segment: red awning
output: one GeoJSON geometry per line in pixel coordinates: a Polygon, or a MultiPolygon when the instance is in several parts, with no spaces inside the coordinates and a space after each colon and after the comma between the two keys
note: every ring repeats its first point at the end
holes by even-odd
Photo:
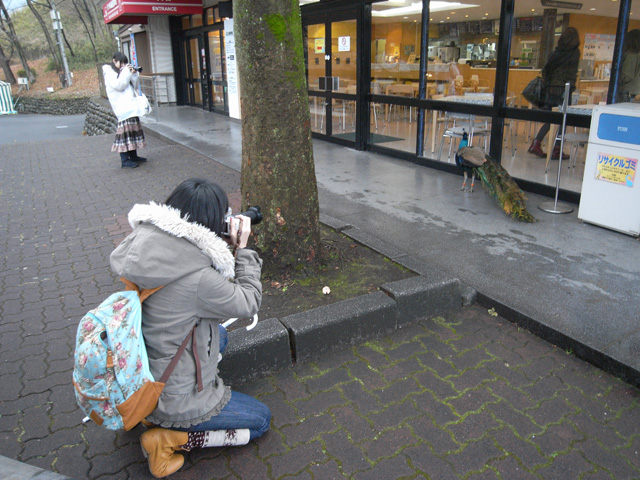
{"type": "Polygon", "coordinates": [[[202,14],[203,10],[202,5],[202,0],[111,0],[103,5],[103,16],[106,24],[147,24],[147,15],[173,15],[196,14],[202,14]]]}

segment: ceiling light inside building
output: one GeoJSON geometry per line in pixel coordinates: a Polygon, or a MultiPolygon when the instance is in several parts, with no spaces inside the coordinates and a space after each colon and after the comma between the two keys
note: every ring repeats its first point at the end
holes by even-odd
{"type": "MultiPolygon", "coordinates": [[[[381,10],[373,10],[371,14],[375,17],[390,17],[407,15],[421,13],[422,11],[422,2],[412,2],[409,6],[405,6],[381,10]]],[[[479,7],[479,5],[471,4],[465,4],[457,2],[437,1],[430,1],[429,8],[430,13],[448,10],[479,7]]],[[[383,6],[386,4],[374,4],[374,8],[383,6]]]]}

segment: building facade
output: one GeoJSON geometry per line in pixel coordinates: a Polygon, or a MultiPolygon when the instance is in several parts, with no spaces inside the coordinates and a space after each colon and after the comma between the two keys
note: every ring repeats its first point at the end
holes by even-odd
{"type": "MultiPolygon", "coordinates": [[[[405,1],[399,0],[300,0],[308,77],[311,123],[314,136],[357,149],[375,151],[445,171],[456,171],[452,154],[463,130],[503,164],[524,189],[552,196],[556,189],[558,162],[552,159],[553,141],[563,117],[555,105],[534,106],[521,95],[526,86],[542,72],[564,32],[575,28],[579,37],[578,56],[568,98],[567,133],[588,133],[592,109],[597,104],[634,101],[637,92],[633,78],[640,75],[640,46],[633,41],[640,26],[640,0],[594,0],[572,1],[538,0],[405,1]],[[547,158],[528,152],[540,128],[548,122],[551,128],[541,144],[547,158]]],[[[109,21],[123,24],[120,35],[124,53],[134,51],[138,64],[155,79],[161,101],[196,107],[239,118],[239,87],[236,73],[231,2],[189,0],[186,7],[168,7],[172,2],[163,1],[164,12],[127,9],[125,0],[113,0],[103,8],[107,20],[108,6],[121,12],[109,21]]],[[[578,201],[584,172],[585,142],[567,143],[559,187],[561,198],[578,201]]],[[[148,0],[150,10],[157,0],[148,0]]]]}

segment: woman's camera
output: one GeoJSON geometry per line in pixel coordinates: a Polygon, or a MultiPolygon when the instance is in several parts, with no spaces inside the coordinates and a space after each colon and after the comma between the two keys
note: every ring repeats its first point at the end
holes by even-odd
{"type": "Polygon", "coordinates": [[[225,222],[225,229],[222,235],[230,236],[231,226],[232,221],[236,227],[240,220],[236,217],[239,215],[248,217],[251,221],[251,225],[255,225],[260,223],[262,221],[263,217],[260,206],[253,206],[249,207],[247,211],[236,215],[232,215],[230,207],[224,220],[225,222]]]}
{"type": "Polygon", "coordinates": [[[136,72],[141,73],[143,69],[142,67],[136,67],[132,65],[128,65],[128,66],[132,72],[136,72]]]}

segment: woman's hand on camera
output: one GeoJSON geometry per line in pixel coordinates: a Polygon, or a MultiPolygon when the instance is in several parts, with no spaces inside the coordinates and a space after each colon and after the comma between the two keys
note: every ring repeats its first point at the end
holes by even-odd
{"type": "Polygon", "coordinates": [[[238,222],[232,222],[232,225],[230,233],[231,245],[237,248],[246,248],[251,231],[251,220],[248,216],[238,215],[233,218],[239,220],[238,222]]]}

